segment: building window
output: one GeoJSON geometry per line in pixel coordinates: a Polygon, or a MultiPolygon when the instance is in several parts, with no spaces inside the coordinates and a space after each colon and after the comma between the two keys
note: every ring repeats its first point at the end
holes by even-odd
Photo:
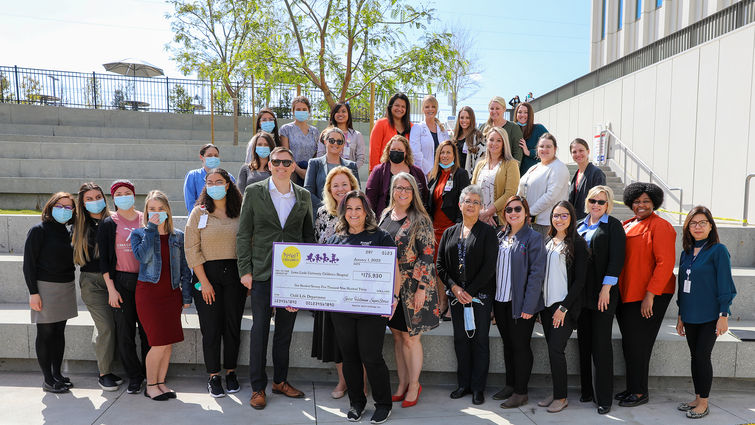
{"type": "Polygon", "coordinates": [[[619,0],[618,7],[618,30],[621,30],[623,26],[623,16],[624,0],[619,0]]]}
{"type": "Polygon", "coordinates": [[[602,3],[601,20],[602,18],[601,33],[601,40],[604,40],[606,35],[606,1],[608,0],[603,0],[602,3]]]}
{"type": "Polygon", "coordinates": [[[641,19],[642,11],[642,0],[636,0],[636,18],[637,20],[641,19]]]}
{"type": "Polygon", "coordinates": [[[660,8],[662,6],[663,0],[656,0],[656,8],[660,8]]]}

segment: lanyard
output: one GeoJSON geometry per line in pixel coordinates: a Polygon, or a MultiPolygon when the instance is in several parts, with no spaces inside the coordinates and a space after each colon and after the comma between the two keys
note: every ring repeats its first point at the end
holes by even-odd
{"type": "MultiPolygon", "coordinates": [[[[707,244],[707,241],[700,249],[697,254],[693,254],[692,260],[687,268],[686,272],[687,276],[687,280],[690,280],[691,268],[696,260],[699,254],[700,254],[707,244]]],[[[694,249],[693,247],[693,251],[694,253],[694,249]]]]}

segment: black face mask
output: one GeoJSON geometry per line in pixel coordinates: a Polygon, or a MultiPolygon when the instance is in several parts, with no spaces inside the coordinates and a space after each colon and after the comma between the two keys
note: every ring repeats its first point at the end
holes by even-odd
{"type": "Polygon", "coordinates": [[[389,158],[392,163],[397,164],[404,162],[405,157],[405,153],[400,151],[390,151],[389,154],[389,158]]]}

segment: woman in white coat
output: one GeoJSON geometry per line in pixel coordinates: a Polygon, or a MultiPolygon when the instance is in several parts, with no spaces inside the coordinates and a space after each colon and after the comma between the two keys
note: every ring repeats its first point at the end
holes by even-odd
{"type": "Polygon", "coordinates": [[[413,126],[411,130],[409,139],[412,152],[414,156],[414,165],[422,169],[423,173],[427,176],[433,168],[436,149],[441,142],[449,139],[448,133],[444,127],[436,117],[438,110],[438,101],[433,95],[427,95],[423,100],[422,105],[422,109],[425,116],[425,120],[413,126]]]}

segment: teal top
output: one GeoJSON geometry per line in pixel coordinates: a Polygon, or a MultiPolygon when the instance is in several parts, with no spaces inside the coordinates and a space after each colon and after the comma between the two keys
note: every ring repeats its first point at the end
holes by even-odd
{"type": "Polygon", "coordinates": [[[718,319],[720,313],[730,313],[730,306],[736,294],[736,289],[732,278],[730,255],[726,247],[720,243],[709,246],[704,246],[695,259],[692,252],[683,251],[680,256],[678,278],[678,289],[677,304],[679,308],[679,314],[684,323],[698,324],[710,322],[718,319]],[[684,281],[687,279],[689,269],[690,293],[684,292],[684,281]]]}
{"type": "Polygon", "coordinates": [[[541,124],[534,124],[529,138],[525,139],[526,144],[530,154],[528,155],[523,155],[520,165],[520,176],[524,174],[530,168],[534,165],[540,162],[539,158],[537,156],[537,144],[540,137],[549,131],[541,124]]]}

